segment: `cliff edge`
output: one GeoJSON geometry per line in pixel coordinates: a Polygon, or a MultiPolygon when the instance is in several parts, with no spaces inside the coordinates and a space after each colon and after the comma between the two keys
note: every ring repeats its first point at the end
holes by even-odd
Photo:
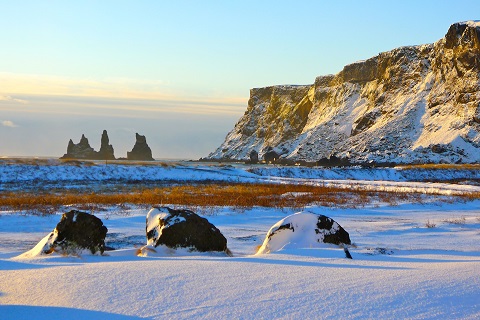
{"type": "Polygon", "coordinates": [[[346,66],[338,74],[317,77],[312,85],[291,86],[287,85],[251,89],[247,110],[226,138],[222,145],[209,155],[209,159],[247,160],[254,149],[261,156],[273,148],[283,159],[314,162],[331,158],[344,160],[350,163],[480,163],[480,21],[468,21],[452,24],[445,37],[432,44],[402,47],[383,53],[364,61],[356,62],[346,66]]]}

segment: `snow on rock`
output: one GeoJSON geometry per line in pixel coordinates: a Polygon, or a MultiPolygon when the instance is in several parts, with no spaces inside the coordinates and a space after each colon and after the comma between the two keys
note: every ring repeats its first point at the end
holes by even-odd
{"type": "Polygon", "coordinates": [[[102,254],[105,250],[105,238],[108,230],[100,219],[87,213],[75,210],[71,210],[63,215],[60,221],[52,232],[41,240],[34,248],[19,256],[19,258],[33,258],[38,256],[51,254],[55,252],[64,255],[73,255],[78,256],[87,253],[94,254],[98,253],[102,254]]]}
{"type": "Polygon", "coordinates": [[[298,212],[279,221],[270,228],[264,241],[256,254],[261,254],[275,252],[284,249],[295,249],[308,248],[325,247],[325,243],[339,245],[343,244],[347,245],[351,243],[349,235],[339,224],[332,219],[323,215],[316,214],[308,212],[298,212]]]}
{"type": "Polygon", "coordinates": [[[150,252],[157,253],[156,247],[163,246],[173,249],[183,248],[187,248],[192,251],[207,252],[211,251],[228,252],[226,239],[218,229],[206,219],[199,216],[192,211],[183,209],[177,210],[166,207],[155,207],[148,212],[146,222],[147,246],[140,249],[138,254],[145,256],[150,252]]]}

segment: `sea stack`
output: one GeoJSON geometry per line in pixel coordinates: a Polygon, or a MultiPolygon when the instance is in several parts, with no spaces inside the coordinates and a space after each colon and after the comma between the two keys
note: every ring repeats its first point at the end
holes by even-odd
{"type": "Polygon", "coordinates": [[[103,130],[102,136],[101,139],[101,145],[100,149],[98,153],[98,158],[102,160],[115,160],[114,151],[114,150],[113,146],[109,144],[109,138],[106,130],[103,130]]]}
{"type": "Polygon", "coordinates": [[[96,153],[93,148],[89,145],[89,141],[88,140],[85,136],[83,133],[79,143],[78,144],[74,144],[72,140],[70,138],[67,148],[67,153],[62,156],[61,159],[94,159],[96,153]]]}
{"type": "Polygon", "coordinates": [[[136,134],[136,141],[134,146],[131,152],[127,152],[127,159],[130,160],[138,160],[153,161],[152,152],[146,141],[146,137],[138,134],[137,132],[136,134]]]}
{"type": "Polygon", "coordinates": [[[82,134],[79,144],[74,144],[70,138],[67,148],[67,153],[63,155],[60,159],[74,159],[97,160],[115,160],[114,151],[113,146],[109,144],[109,140],[108,135],[106,130],[104,130],[101,139],[101,146],[100,151],[96,151],[91,147],[87,138],[82,134]]]}

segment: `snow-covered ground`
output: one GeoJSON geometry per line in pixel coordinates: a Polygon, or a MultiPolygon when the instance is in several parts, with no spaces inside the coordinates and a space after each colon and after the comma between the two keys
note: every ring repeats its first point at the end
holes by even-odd
{"type": "MultiPolygon", "coordinates": [[[[400,186],[407,182],[422,182],[422,186],[430,190],[438,188],[443,189],[442,185],[434,183],[455,181],[461,187],[455,187],[450,183],[446,189],[465,191],[463,185],[478,186],[480,182],[480,169],[432,169],[372,168],[352,167],[350,168],[294,167],[255,165],[245,165],[237,163],[225,164],[193,162],[173,162],[169,163],[159,162],[125,164],[121,162],[106,163],[99,161],[86,161],[73,164],[53,159],[41,164],[23,164],[7,159],[0,159],[0,191],[7,191],[27,189],[72,188],[86,188],[90,189],[103,188],[110,185],[129,184],[137,185],[142,184],[150,185],[155,184],[218,182],[294,183],[331,184],[343,186],[380,185],[377,181],[383,181],[382,188],[387,185],[400,186]]],[[[479,191],[480,188],[470,188],[469,191],[479,191]]]]}
{"type": "MultiPolygon", "coordinates": [[[[63,257],[59,255],[29,259],[17,257],[31,248],[56,226],[61,215],[35,216],[17,212],[0,212],[0,319],[141,319],[185,319],[189,318],[250,319],[287,319],[364,318],[387,319],[479,319],[480,313],[480,200],[465,202],[438,202],[426,194],[422,203],[401,203],[395,206],[379,203],[361,208],[339,208],[309,207],[304,210],[332,217],[348,232],[353,243],[350,249],[353,259],[346,259],[343,250],[334,246],[322,248],[289,248],[268,254],[254,255],[271,226],[295,211],[256,207],[245,210],[223,207],[206,216],[226,237],[233,257],[220,254],[192,253],[175,250],[141,258],[135,255],[136,249],[146,244],[145,230],[147,209],[135,208],[119,211],[115,208],[96,214],[108,228],[107,245],[116,249],[102,256],[63,257]]],[[[478,188],[473,186],[411,182],[398,179],[387,182],[395,188],[397,183],[428,189],[442,185],[445,191],[478,188]]],[[[270,175],[264,181],[278,182],[283,180],[313,183],[326,183],[314,177],[281,177],[270,175]]],[[[240,180],[239,176],[255,180],[262,176],[234,167],[223,167],[224,172],[233,172],[232,181],[240,180]]],[[[386,181],[363,180],[374,188],[385,188],[386,181]]],[[[218,170],[207,166],[199,168],[205,172],[218,170]]]]}

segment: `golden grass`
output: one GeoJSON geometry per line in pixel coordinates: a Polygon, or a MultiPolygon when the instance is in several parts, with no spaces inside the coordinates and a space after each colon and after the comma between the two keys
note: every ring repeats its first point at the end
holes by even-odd
{"type": "MultiPolygon", "coordinates": [[[[181,205],[202,210],[220,206],[225,206],[243,209],[256,206],[267,207],[300,209],[310,205],[346,207],[359,207],[375,202],[389,203],[393,205],[407,201],[422,202],[425,196],[417,193],[399,193],[383,191],[368,191],[359,189],[355,190],[336,187],[272,184],[203,184],[201,185],[189,185],[121,190],[112,192],[107,190],[97,192],[65,191],[52,193],[46,192],[41,193],[31,192],[12,192],[0,193],[0,209],[27,212],[49,213],[54,212],[63,206],[71,205],[91,211],[106,206],[115,206],[121,208],[127,205],[135,205],[149,207],[153,205],[181,205]]],[[[465,193],[455,197],[465,200],[480,199],[480,193],[465,193]]]]}
{"type": "Polygon", "coordinates": [[[480,170],[480,164],[417,164],[415,165],[402,165],[396,166],[396,168],[401,169],[445,169],[466,170],[480,170]]]}

